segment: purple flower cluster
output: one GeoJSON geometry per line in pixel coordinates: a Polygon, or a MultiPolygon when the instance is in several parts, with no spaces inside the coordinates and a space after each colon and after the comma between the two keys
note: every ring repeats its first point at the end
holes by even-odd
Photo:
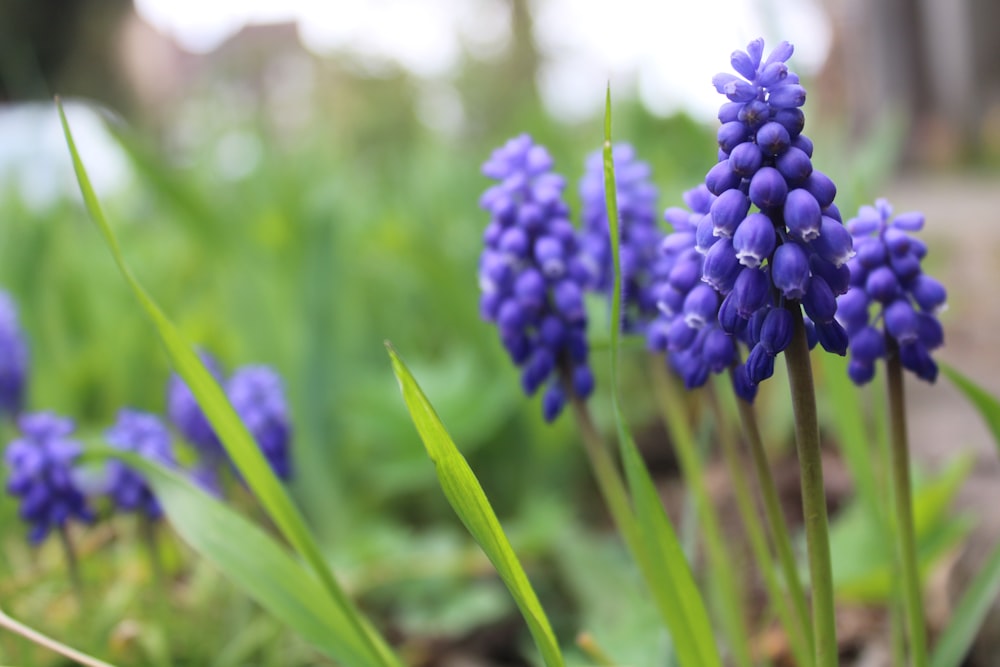
{"type": "MultiPolygon", "coordinates": [[[[146,459],[172,467],[175,463],[171,445],[171,435],[162,420],[157,415],[126,408],[119,411],[115,424],[105,432],[105,439],[114,448],[135,453],[146,459]]],[[[116,506],[125,511],[141,512],[152,519],[158,519],[162,514],[161,508],[143,476],[122,461],[112,460],[107,465],[106,491],[116,506]]]]}
{"type": "Polygon", "coordinates": [[[22,410],[29,360],[26,341],[20,327],[16,305],[6,292],[0,291],[0,412],[15,416],[22,410]]]}
{"type": "Polygon", "coordinates": [[[288,480],[292,475],[289,447],[291,433],[282,380],[274,370],[266,366],[245,366],[236,371],[226,384],[226,392],[233,406],[256,441],[278,478],[288,480]]]}
{"type": "MultiPolygon", "coordinates": [[[[190,389],[179,375],[172,373],[167,386],[167,413],[172,424],[185,439],[197,448],[201,456],[214,466],[226,458],[225,452],[215,432],[190,389]]],[[[199,355],[203,364],[217,382],[222,382],[221,371],[217,360],[211,355],[202,351],[199,355]]]]}
{"type": "MultiPolygon", "coordinates": [[[[657,189],[651,182],[651,170],[648,164],[637,159],[635,149],[629,144],[614,145],[612,152],[615,174],[617,203],[619,212],[620,264],[623,290],[622,329],[630,333],[641,333],[656,314],[656,301],[652,293],[652,269],[658,258],[657,250],[663,234],[657,223],[657,189]]],[[[579,188],[582,204],[583,233],[581,240],[583,251],[593,273],[591,288],[608,296],[614,287],[614,275],[605,192],[603,153],[598,151],[589,156],[579,188]]]]}
{"type": "MultiPolygon", "coordinates": [[[[661,259],[654,265],[652,291],[660,314],[647,328],[647,345],[651,351],[666,352],[672,366],[689,390],[703,385],[710,374],[722,371],[737,361],[737,337],[726,332],[719,323],[719,309],[723,299],[718,292],[702,280],[705,256],[697,248],[697,231],[701,222],[710,216],[711,207],[716,198],[703,184],[683,194],[690,211],[677,207],[668,208],[664,215],[674,230],[661,242],[661,259]]],[[[746,400],[753,401],[756,387],[742,381],[744,374],[736,374],[736,391],[746,400]]]]}
{"type": "Polygon", "coordinates": [[[773,375],[775,357],[790,344],[794,322],[793,309],[803,308],[815,338],[829,352],[846,353],[847,334],[836,320],[837,295],[847,292],[850,275],[846,263],[853,254],[851,239],[833,202],[837,189],[830,179],[812,166],[812,142],[803,134],[805,90],[785,63],[794,49],[784,41],[763,61],[763,40],[751,41],[746,52],[734,51],[730,61],[740,76],[724,73],[713,78],[716,89],[730,100],[718,112],[722,124],[718,131],[719,161],[706,175],[705,184],[714,197],[708,215],[698,220],[694,246],[705,255],[702,279],[723,297],[717,318],[724,332],[744,338],[752,348],[742,370],[750,387],[773,375]]]}
{"type": "Polygon", "coordinates": [[[40,544],[52,529],[62,528],[71,518],[90,523],[94,517],[75,479],[74,465],[82,450],[80,443],[71,438],[74,426],[72,421],[47,412],[22,415],[18,420],[20,436],[8,445],[5,452],[5,460],[9,473],[6,491],[21,500],[19,516],[30,525],[29,540],[34,544],[40,544]]]}
{"type": "Polygon", "coordinates": [[[543,398],[543,416],[550,422],[562,411],[567,398],[563,381],[567,379],[574,393],[583,399],[593,391],[594,379],[588,364],[587,321],[583,293],[593,277],[581,254],[579,238],[562,195],[566,181],[552,170],[553,160],[545,148],[535,144],[528,135],[520,135],[495,151],[483,166],[483,174],[499,182],[486,190],[479,203],[492,217],[484,233],[484,249],[479,260],[480,308],[482,318],[498,326],[501,341],[514,363],[521,369],[521,383],[526,394],[532,395],[547,381],[548,385],[543,398]]]}
{"type": "MultiPolygon", "coordinates": [[[[291,430],[282,381],[279,375],[271,368],[264,366],[246,366],[238,369],[224,384],[227,397],[264,454],[276,475],[285,480],[290,479],[292,470],[290,455],[291,430]]],[[[217,469],[229,459],[218,437],[189,388],[179,376],[173,375],[168,383],[167,392],[168,415],[176,428],[199,452],[202,458],[196,470],[196,478],[211,491],[217,491],[217,469]]],[[[220,384],[224,380],[218,364],[208,353],[201,353],[202,361],[220,384]]]]}
{"type": "Polygon", "coordinates": [[[851,275],[851,289],[838,299],[837,318],[849,333],[850,349],[849,375],[857,385],[865,384],[874,377],[876,361],[888,354],[890,345],[897,347],[901,365],[926,381],[934,382],[938,369],[929,352],[943,344],[943,330],[936,315],[945,308],[947,295],[942,284],[922,271],[921,262],[927,251],[926,244],[907,233],[921,230],[925,217],[918,212],[903,213],[892,219],[892,208],[886,200],[880,199],[872,206],[861,206],[858,216],[848,221],[847,228],[853,236],[857,254],[849,263],[851,275]],[[869,316],[872,304],[877,304],[874,320],[869,316]]]}

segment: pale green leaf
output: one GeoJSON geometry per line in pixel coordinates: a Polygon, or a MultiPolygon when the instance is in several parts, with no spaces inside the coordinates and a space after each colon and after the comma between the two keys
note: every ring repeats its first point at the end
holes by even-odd
{"type": "Polygon", "coordinates": [[[425,395],[402,360],[391,346],[387,345],[393,368],[410,415],[432,461],[444,494],[460,519],[491,561],[510,592],[526,622],[547,667],[561,667],[564,663],[560,649],[547,617],[482,488],[466,460],[459,451],[425,395]]]}

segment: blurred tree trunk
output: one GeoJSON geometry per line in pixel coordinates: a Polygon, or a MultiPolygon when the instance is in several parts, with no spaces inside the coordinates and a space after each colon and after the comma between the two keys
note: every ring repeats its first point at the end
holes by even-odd
{"type": "Polygon", "coordinates": [[[1000,4],[993,0],[825,0],[833,22],[835,35],[830,71],[825,76],[834,79],[843,96],[840,106],[849,114],[856,129],[863,135],[884,112],[900,113],[910,118],[912,131],[907,158],[922,162],[949,163],[964,157],[978,157],[984,149],[983,139],[991,116],[1000,118],[1000,43],[997,39],[997,27],[1000,23],[1000,4]]]}
{"type": "Polygon", "coordinates": [[[132,9],[132,0],[0,0],[0,102],[33,99],[50,99],[53,94],[91,97],[117,109],[128,108],[132,99],[123,83],[117,61],[117,33],[122,20],[132,9]]]}

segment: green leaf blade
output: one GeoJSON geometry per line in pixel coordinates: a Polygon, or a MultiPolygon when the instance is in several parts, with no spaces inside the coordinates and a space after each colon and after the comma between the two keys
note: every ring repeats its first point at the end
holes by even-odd
{"type": "Polygon", "coordinates": [[[563,667],[564,661],[559,646],[547,617],[483,490],[464,457],[458,450],[427,398],[403,361],[391,346],[387,345],[394,372],[399,383],[401,392],[414,424],[434,465],[443,492],[459,518],[493,564],[515,601],[543,658],[547,667],[563,667]]]}
{"type": "Polygon", "coordinates": [[[715,642],[705,602],[698,588],[675,531],[624,419],[618,387],[618,351],[620,343],[622,284],[620,258],[620,236],[611,133],[611,96],[609,83],[606,94],[603,155],[605,193],[614,275],[611,312],[610,345],[611,390],[613,409],[626,477],[640,528],[641,549],[634,555],[669,630],[679,659],[685,667],[721,667],[721,661],[715,642]]]}
{"type": "Polygon", "coordinates": [[[971,379],[947,364],[940,363],[941,370],[964,395],[981,416],[994,439],[995,444],[1000,452],[1000,400],[971,379]]]}

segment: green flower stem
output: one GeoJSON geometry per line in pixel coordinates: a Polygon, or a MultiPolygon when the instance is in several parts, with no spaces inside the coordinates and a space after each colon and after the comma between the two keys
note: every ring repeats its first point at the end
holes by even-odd
{"type": "Polygon", "coordinates": [[[48,637],[8,616],[4,611],[0,608],[0,627],[21,636],[30,641],[87,667],[114,667],[108,663],[76,650],[48,637]]]}
{"type": "Polygon", "coordinates": [[[909,638],[910,664],[914,667],[928,667],[927,645],[921,587],[917,558],[911,492],[909,450],[905,418],[903,375],[897,345],[889,338],[887,360],[887,387],[889,410],[891,453],[891,468],[893,495],[902,572],[902,583],[906,625],[909,638]]]}
{"type": "Polygon", "coordinates": [[[810,570],[816,667],[834,667],[838,664],[832,572],[825,491],[821,458],[817,410],[808,345],[802,314],[797,301],[789,305],[794,320],[794,330],[792,340],[785,354],[795,421],[795,432],[800,470],[802,498],[810,570]]]}
{"type": "Polygon", "coordinates": [[[82,591],[83,591],[79,565],[74,546],[65,523],[59,526],[57,530],[66,561],[68,570],[74,591],[78,601],[82,601],[82,591]]]}
{"type": "Polygon", "coordinates": [[[639,553],[641,545],[638,527],[633,514],[630,500],[620,473],[593,421],[585,401],[572,392],[572,387],[568,385],[567,390],[570,397],[570,403],[584,443],[584,448],[600,491],[616,525],[631,552],[639,553]]]}
{"type": "MultiPolygon", "coordinates": [[[[715,419],[724,457],[728,468],[738,509],[766,588],[789,641],[796,663],[801,667],[811,667],[813,663],[812,633],[808,621],[808,615],[804,596],[792,561],[795,586],[799,596],[798,600],[791,599],[781,585],[775,571],[776,567],[768,542],[767,535],[753,498],[752,492],[747,480],[745,468],[737,447],[737,439],[729,421],[715,398],[714,392],[709,392],[710,403],[715,419]]],[[[768,479],[772,481],[772,493],[773,483],[768,470],[768,479]]],[[[750,409],[752,419],[752,407],[746,404],[750,409]]]]}
{"type": "MultiPolygon", "coordinates": [[[[814,636],[813,629],[808,622],[809,615],[806,598],[799,574],[798,567],[787,522],[781,508],[780,500],[762,439],[754,408],[751,404],[737,397],[736,401],[743,430],[749,445],[751,457],[761,494],[766,518],[788,593],[791,598],[804,637],[809,646],[810,653],[814,652],[814,636]]],[[[737,371],[731,368],[730,374],[737,371]]]]}
{"type": "Polygon", "coordinates": [[[683,397],[677,390],[674,380],[668,374],[663,359],[652,359],[651,364],[654,390],[661,408],[663,419],[678,457],[686,483],[692,492],[703,539],[711,570],[710,584],[718,588],[719,602],[719,612],[730,641],[730,646],[736,664],[748,667],[753,664],[750,648],[749,636],[740,587],[735,575],[737,571],[730,559],[722,534],[719,518],[706,485],[704,472],[686,412],[683,397]]]}

